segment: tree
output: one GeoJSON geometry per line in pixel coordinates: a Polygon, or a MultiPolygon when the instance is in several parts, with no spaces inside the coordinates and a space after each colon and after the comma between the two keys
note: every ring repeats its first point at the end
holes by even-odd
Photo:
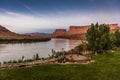
{"type": "Polygon", "coordinates": [[[37,52],[37,54],[33,55],[33,60],[39,60],[40,58],[38,54],[37,52]]]}
{"type": "Polygon", "coordinates": [[[22,60],[23,62],[25,57],[23,56],[22,56],[22,60]]]}
{"type": "Polygon", "coordinates": [[[110,29],[108,25],[104,24],[100,24],[100,26],[97,22],[96,24],[91,24],[91,26],[88,30],[86,34],[86,39],[88,43],[88,48],[91,50],[95,53],[101,52],[102,51],[107,50],[111,48],[111,42],[109,34],[110,34],[110,29]]]}
{"type": "Polygon", "coordinates": [[[119,48],[120,46],[120,34],[119,30],[116,30],[114,34],[115,40],[114,42],[115,46],[119,48]]]}
{"type": "Polygon", "coordinates": [[[40,59],[38,53],[36,55],[36,60],[39,60],[40,59]]]}
{"type": "Polygon", "coordinates": [[[99,29],[100,33],[100,39],[101,37],[100,41],[101,49],[104,50],[108,50],[112,48],[112,45],[110,37],[110,30],[109,26],[105,24],[101,24],[100,27],[100,31],[99,29]]]}

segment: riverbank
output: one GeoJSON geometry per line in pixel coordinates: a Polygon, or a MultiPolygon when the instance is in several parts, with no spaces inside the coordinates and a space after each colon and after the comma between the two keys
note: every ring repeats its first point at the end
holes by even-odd
{"type": "Polygon", "coordinates": [[[72,55],[60,56],[61,57],[53,58],[49,57],[45,58],[39,58],[39,56],[37,53],[34,57],[36,58],[32,59],[26,59],[28,60],[19,59],[18,61],[12,60],[14,61],[11,60],[7,62],[4,62],[0,64],[0,69],[6,69],[15,68],[26,67],[30,67],[43,64],[87,64],[95,61],[88,58],[90,57],[88,57],[81,55],[74,55],[76,54],[72,55]]]}
{"type": "Polygon", "coordinates": [[[93,60],[95,60],[95,62],[94,63],[86,64],[87,65],[79,64],[60,65],[58,64],[47,64],[39,65],[31,67],[18,68],[14,68],[10,69],[0,70],[0,80],[119,80],[120,78],[119,73],[120,75],[120,50],[118,50],[118,51],[101,54],[95,55],[90,55],[93,60]]]}
{"type": "Polygon", "coordinates": [[[56,38],[66,39],[79,40],[85,40],[86,38],[85,39],[85,34],[74,34],[70,35],[66,35],[56,36],[56,38]]]}
{"type": "Polygon", "coordinates": [[[42,42],[51,40],[51,38],[23,38],[19,39],[15,38],[11,39],[2,39],[1,37],[0,42],[0,44],[5,43],[25,43],[38,42],[42,42]]]}

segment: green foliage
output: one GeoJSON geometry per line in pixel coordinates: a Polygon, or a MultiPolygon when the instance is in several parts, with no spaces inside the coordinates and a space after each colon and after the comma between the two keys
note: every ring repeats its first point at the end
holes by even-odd
{"type": "Polygon", "coordinates": [[[7,64],[6,60],[5,62],[4,60],[3,64],[7,64]]]}
{"type": "Polygon", "coordinates": [[[52,49],[52,54],[50,54],[52,55],[48,54],[49,59],[55,58],[59,58],[57,57],[61,56],[62,52],[58,52],[60,51],[56,52],[56,51],[52,49]]]}
{"type": "Polygon", "coordinates": [[[24,60],[24,62],[31,62],[35,60],[32,59],[28,59],[24,60]]]}
{"type": "Polygon", "coordinates": [[[67,60],[65,56],[62,56],[60,57],[56,60],[60,63],[65,63],[67,60]]]}
{"type": "Polygon", "coordinates": [[[15,60],[13,60],[12,63],[17,63],[17,61],[15,60]]]}
{"type": "Polygon", "coordinates": [[[36,60],[39,60],[40,59],[38,53],[36,55],[36,60]]]}
{"type": "Polygon", "coordinates": [[[22,57],[22,61],[23,61],[25,57],[23,55],[22,57]]]}
{"type": "Polygon", "coordinates": [[[38,54],[37,52],[37,54],[33,55],[33,60],[39,60],[40,58],[38,54]]]}
{"type": "Polygon", "coordinates": [[[111,49],[112,47],[110,38],[109,34],[110,36],[110,30],[108,25],[104,24],[100,24],[100,26],[97,22],[94,26],[94,24],[91,24],[91,28],[88,29],[86,36],[88,43],[88,48],[94,52],[98,52],[97,53],[102,51],[111,49]]]}
{"type": "Polygon", "coordinates": [[[23,61],[24,60],[20,59],[19,58],[18,63],[22,63],[23,61]]]}
{"type": "Polygon", "coordinates": [[[119,30],[116,30],[114,34],[115,38],[115,39],[114,43],[116,47],[120,47],[120,34],[119,30]]]}
{"type": "Polygon", "coordinates": [[[110,34],[111,44],[114,49],[116,47],[115,44],[116,39],[114,33],[112,33],[110,34]]]}
{"type": "Polygon", "coordinates": [[[33,54],[33,59],[24,59],[24,56],[22,56],[22,59],[15,60],[5,61],[4,60],[3,64],[9,64],[18,63],[31,62],[36,60],[40,60],[41,59],[38,54],[38,53],[34,55],[33,54]]]}
{"type": "Polygon", "coordinates": [[[90,49],[88,48],[87,44],[81,44],[77,46],[74,48],[74,51],[76,51],[76,53],[81,53],[82,51],[86,51],[90,49]]]}

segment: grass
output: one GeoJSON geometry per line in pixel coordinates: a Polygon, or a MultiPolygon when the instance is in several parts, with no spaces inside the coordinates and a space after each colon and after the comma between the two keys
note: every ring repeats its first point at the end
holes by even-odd
{"type": "Polygon", "coordinates": [[[26,68],[16,68],[12,69],[0,70],[0,80],[120,80],[120,75],[119,77],[120,71],[120,51],[115,51],[117,52],[103,54],[95,55],[91,55],[92,59],[96,60],[95,61],[94,63],[86,64],[82,65],[84,64],[80,64],[78,65],[79,64],[66,65],[50,64],[42,65],[26,68]]]}

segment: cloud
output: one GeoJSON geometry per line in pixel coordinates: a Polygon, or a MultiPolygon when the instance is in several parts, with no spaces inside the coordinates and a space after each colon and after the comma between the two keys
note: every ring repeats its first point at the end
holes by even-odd
{"type": "Polygon", "coordinates": [[[22,14],[17,13],[10,10],[4,8],[0,8],[0,12],[1,11],[6,14],[8,15],[15,16],[21,16],[22,14]]]}
{"type": "Polygon", "coordinates": [[[13,12],[7,11],[5,13],[12,16],[23,16],[21,14],[13,12]]]}
{"type": "Polygon", "coordinates": [[[23,2],[19,0],[17,0],[21,5],[22,6],[32,13],[33,14],[37,15],[39,14],[30,7],[30,6],[23,2]]]}
{"type": "Polygon", "coordinates": [[[89,13],[88,15],[88,13],[74,12],[63,12],[59,14],[56,13],[51,15],[49,14],[41,15],[41,17],[30,15],[18,13],[12,12],[8,12],[6,11],[7,14],[0,15],[0,24],[3,25],[10,25],[8,26],[5,26],[12,31],[19,33],[35,32],[40,31],[38,32],[42,32],[43,29],[44,31],[49,29],[52,30],[50,29],[63,28],[68,29],[70,25],[90,25],[92,23],[97,23],[95,22],[104,23],[119,23],[120,21],[120,19],[119,12],[109,13],[111,12],[94,12],[94,15],[93,13],[89,13]],[[8,27],[11,26],[13,27],[8,27]]]}
{"type": "Polygon", "coordinates": [[[0,11],[5,12],[9,12],[10,10],[4,8],[0,8],[0,11]]]}

